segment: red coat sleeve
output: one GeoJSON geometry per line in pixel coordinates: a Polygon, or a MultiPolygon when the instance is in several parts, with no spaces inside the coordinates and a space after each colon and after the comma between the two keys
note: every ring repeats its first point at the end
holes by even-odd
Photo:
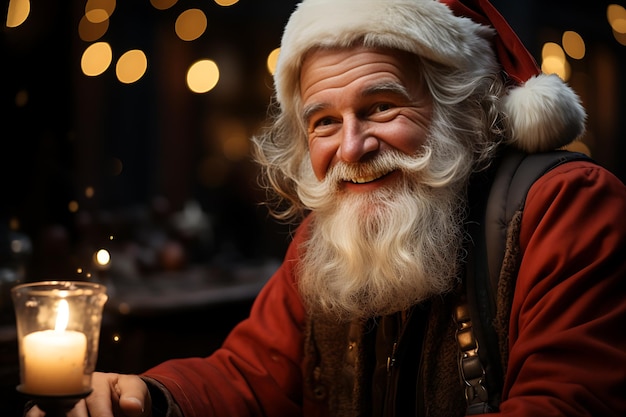
{"type": "MultiPolygon", "coordinates": [[[[259,294],[253,305],[249,318],[237,325],[226,339],[222,347],[207,358],[187,358],[167,361],[145,372],[144,376],[156,379],[165,386],[180,407],[185,417],[278,415],[286,417],[300,415],[302,402],[302,383],[301,364],[303,344],[304,309],[294,281],[294,269],[298,258],[297,254],[304,227],[300,226],[287,252],[283,264],[259,294]]],[[[219,317],[210,317],[205,325],[210,326],[211,320],[219,320],[219,317]]]]}
{"type": "Polygon", "coordinates": [[[620,181],[604,169],[588,162],[573,162],[558,167],[537,181],[529,192],[523,217],[520,242],[523,255],[511,312],[509,343],[510,354],[500,414],[511,416],[626,416],[626,189],[620,181]]]}

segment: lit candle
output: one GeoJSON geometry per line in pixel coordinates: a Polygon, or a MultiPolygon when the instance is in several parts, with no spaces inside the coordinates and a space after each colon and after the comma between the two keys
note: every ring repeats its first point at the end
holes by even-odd
{"type": "Polygon", "coordinates": [[[37,331],[24,336],[22,343],[24,358],[23,383],[22,390],[27,393],[38,395],[70,395],[85,392],[84,379],[84,370],[87,347],[87,340],[84,333],[66,330],[69,319],[69,307],[66,300],[61,300],[54,330],[37,331]]]}

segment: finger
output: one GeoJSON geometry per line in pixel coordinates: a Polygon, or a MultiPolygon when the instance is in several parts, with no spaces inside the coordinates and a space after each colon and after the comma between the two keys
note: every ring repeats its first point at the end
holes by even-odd
{"type": "Polygon", "coordinates": [[[114,374],[94,372],[92,376],[92,385],[93,391],[86,399],[86,404],[90,417],[114,417],[113,410],[113,404],[118,402],[118,395],[112,387],[114,387],[119,376],[118,374],[114,374]]]}
{"type": "Polygon", "coordinates": [[[119,395],[119,405],[125,416],[132,417],[142,417],[150,415],[150,408],[151,408],[149,392],[146,384],[142,379],[135,375],[121,375],[117,381],[116,390],[119,395]]]}
{"type": "Polygon", "coordinates": [[[28,410],[24,417],[44,417],[45,414],[36,406],[34,406],[28,410]]]}

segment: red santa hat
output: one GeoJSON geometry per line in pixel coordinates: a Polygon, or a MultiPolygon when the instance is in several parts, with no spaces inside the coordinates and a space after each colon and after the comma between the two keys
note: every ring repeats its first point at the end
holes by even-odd
{"type": "Polygon", "coordinates": [[[539,152],[561,147],[573,141],[584,131],[586,114],[576,93],[556,75],[542,74],[534,59],[505,20],[487,0],[303,0],[291,16],[284,31],[276,70],[274,76],[277,99],[283,110],[297,113],[299,98],[299,75],[304,54],[313,47],[346,47],[361,39],[366,46],[400,49],[461,70],[478,77],[488,74],[505,72],[511,84],[502,100],[502,109],[509,119],[512,145],[528,152],[539,152]]]}

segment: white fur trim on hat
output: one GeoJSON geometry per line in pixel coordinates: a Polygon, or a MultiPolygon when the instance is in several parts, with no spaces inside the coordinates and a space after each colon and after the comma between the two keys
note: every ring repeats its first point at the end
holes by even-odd
{"type": "Polygon", "coordinates": [[[278,102],[287,110],[293,105],[294,95],[299,94],[299,77],[302,60],[307,51],[315,47],[347,47],[362,39],[366,46],[394,48],[410,52],[447,65],[485,73],[496,72],[499,68],[489,41],[496,33],[493,29],[476,23],[468,18],[456,17],[448,7],[434,0],[306,0],[300,3],[290,18],[284,32],[274,78],[278,102]]]}
{"type": "MultiPolygon", "coordinates": [[[[449,7],[435,0],[303,0],[291,16],[284,31],[278,61],[274,77],[277,100],[283,111],[297,115],[300,91],[299,80],[302,61],[309,50],[316,47],[348,47],[361,40],[365,46],[393,48],[406,51],[439,63],[465,71],[475,77],[498,73],[503,70],[492,44],[494,36],[509,35],[513,32],[506,24],[509,34],[500,34],[492,27],[478,23],[467,17],[455,15],[449,7]]],[[[507,114],[512,132],[512,145],[529,152],[545,151],[563,146],[571,142],[584,131],[585,113],[578,97],[568,85],[556,76],[538,75],[521,84],[510,87],[508,95],[503,98],[503,111],[507,114]]]]}

